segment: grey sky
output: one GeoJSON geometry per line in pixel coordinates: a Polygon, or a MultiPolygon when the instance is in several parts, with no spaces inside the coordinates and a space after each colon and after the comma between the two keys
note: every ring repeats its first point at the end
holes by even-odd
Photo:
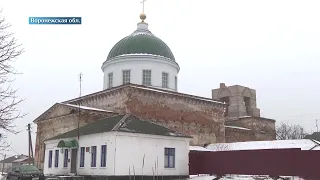
{"type": "MultiPolygon", "coordinates": [[[[319,95],[320,87],[318,80],[320,65],[320,26],[319,22],[320,12],[320,1],[273,0],[264,1],[250,0],[219,1],[207,0],[147,0],[145,7],[149,28],[154,34],[166,42],[173,52],[181,68],[179,75],[179,91],[185,93],[208,97],[211,97],[211,89],[217,88],[220,82],[224,82],[228,85],[240,84],[257,90],[258,106],[261,110],[262,116],[278,120],[301,124],[309,131],[315,130],[315,119],[320,117],[319,95]]],[[[101,66],[113,45],[122,38],[135,30],[138,22],[142,7],[139,0],[99,0],[94,1],[82,0],[58,0],[52,1],[28,0],[0,0],[0,5],[7,20],[13,25],[11,29],[22,44],[26,51],[19,59],[15,65],[23,75],[18,76],[14,84],[19,90],[18,96],[28,99],[20,105],[22,110],[30,114],[22,120],[18,120],[17,124],[23,132],[17,135],[8,134],[7,141],[13,143],[12,147],[19,153],[27,153],[27,138],[26,125],[55,103],[79,96],[79,86],[78,75],[81,71],[84,75],[83,88],[83,94],[87,94],[102,90],[103,82],[103,74],[101,70],[101,66]],[[82,16],[83,25],[29,25],[27,18],[31,16],[41,17],[46,16],[57,17],[82,16]]],[[[33,135],[36,131],[36,125],[33,125],[33,135]]]]}

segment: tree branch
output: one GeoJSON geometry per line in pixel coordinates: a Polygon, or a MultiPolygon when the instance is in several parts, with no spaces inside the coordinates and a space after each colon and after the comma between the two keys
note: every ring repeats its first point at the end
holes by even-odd
{"type": "MultiPolygon", "coordinates": [[[[18,73],[15,69],[12,64],[14,60],[18,58],[24,51],[20,44],[18,44],[16,38],[13,37],[13,33],[8,32],[8,28],[10,28],[12,24],[7,23],[4,17],[1,15],[2,11],[0,10],[0,130],[7,132],[14,133],[19,133],[16,131],[16,127],[14,124],[14,120],[22,118],[26,115],[19,111],[18,106],[24,99],[20,99],[16,96],[17,90],[10,86],[14,79],[9,79],[11,78],[18,74],[18,73]]],[[[1,145],[0,143],[0,147],[4,147],[1,145]]]]}

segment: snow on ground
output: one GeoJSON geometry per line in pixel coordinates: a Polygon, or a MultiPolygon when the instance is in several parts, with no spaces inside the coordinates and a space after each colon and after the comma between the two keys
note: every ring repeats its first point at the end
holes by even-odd
{"type": "MultiPolygon", "coordinates": [[[[229,151],[244,150],[248,150],[269,149],[282,149],[297,148],[301,148],[301,150],[320,150],[320,145],[317,144],[318,143],[320,144],[320,142],[308,139],[301,139],[297,140],[283,140],[263,141],[250,141],[246,142],[226,143],[209,144],[206,148],[212,151],[229,151]]],[[[194,150],[198,149],[194,146],[194,150]]],[[[199,149],[198,147],[199,151],[201,151],[200,147],[199,149]]],[[[192,147],[190,147],[190,151],[192,147]]]]}
{"type": "MultiPolygon", "coordinates": [[[[267,177],[269,176],[257,176],[239,175],[228,175],[224,177],[219,180],[272,180],[274,179],[267,177]]],[[[189,180],[212,180],[217,177],[214,176],[204,175],[201,175],[197,176],[190,176],[189,180]]],[[[286,177],[286,180],[303,180],[303,179],[296,177],[286,177]]]]}
{"type": "Polygon", "coordinates": [[[5,175],[0,174],[0,180],[5,180],[6,179],[6,175],[4,174],[5,175]]]}

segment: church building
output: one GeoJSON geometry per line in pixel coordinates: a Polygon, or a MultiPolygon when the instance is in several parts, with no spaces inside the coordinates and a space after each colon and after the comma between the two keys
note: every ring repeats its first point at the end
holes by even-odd
{"type": "Polygon", "coordinates": [[[185,94],[178,91],[178,76],[180,67],[171,50],[166,43],[152,33],[149,29],[145,14],[140,14],[141,22],[137,23],[137,28],[134,32],[117,42],[110,51],[108,56],[101,66],[104,74],[103,90],[77,98],[59,102],[55,104],[34,120],[37,125],[37,132],[35,152],[35,163],[39,168],[43,168],[45,159],[45,141],[98,120],[119,115],[131,114],[140,119],[151,121],[160,126],[191,136],[190,145],[203,146],[214,143],[268,140],[275,140],[275,120],[260,117],[260,111],[257,107],[255,90],[239,85],[227,86],[222,82],[219,88],[212,90],[212,98],[200,97],[195,95],[185,94]]]}

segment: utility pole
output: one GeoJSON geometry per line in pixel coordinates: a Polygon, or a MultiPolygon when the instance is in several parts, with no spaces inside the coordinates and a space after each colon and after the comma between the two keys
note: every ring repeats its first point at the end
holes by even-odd
{"type": "Polygon", "coordinates": [[[28,162],[30,166],[30,143],[31,143],[30,139],[30,135],[31,127],[29,123],[27,126],[28,127],[27,132],[28,130],[28,162]]]}
{"type": "Polygon", "coordinates": [[[28,142],[29,140],[28,147],[28,153],[29,151],[28,156],[28,162],[30,166],[31,163],[31,159],[32,161],[33,162],[32,158],[33,160],[33,149],[32,145],[31,132],[31,125],[30,123],[26,126],[28,127],[27,132],[28,130],[28,142]]]}
{"type": "MultiPolygon", "coordinates": [[[[5,165],[4,161],[2,165],[2,176],[4,172],[4,163],[5,165]]],[[[4,157],[3,162],[4,160],[6,159],[6,155],[5,153],[4,157]]]]}
{"type": "MultiPolygon", "coordinates": [[[[78,104],[79,102],[78,112],[79,110],[78,114],[79,112],[78,117],[78,123],[77,132],[78,138],[78,142],[79,144],[80,132],[80,127],[81,111],[81,104],[82,88],[82,73],[80,73],[79,76],[79,87],[80,85],[79,94],[79,99],[78,104]]],[[[76,176],[78,172],[77,171],[77,167],[75,170],[75,171],[76,176]]],[[[73,154],[73,151],[72,152],[73,154]]]]}
{"type": "Polygon", "coordinates": [[[318,129],[318,119],[316,119],[316,124],[317,132],[319,132],[318,129]]]}
{"type": "MultiPolygon", "coordinates": [[[[5,164],[4,160],[6,159],[6,154],[5,154],[3,159],[2,170],[2,177],[4,174],[3,175],[4,172],[4,162],[5,164]]],[[[2,134],[0,132],[0,141],[2,138],[2,134]]]]}
{"type": "Polygon", "coordinates": [[[80,127],[80,123],[81,109],[81,100],[82,90],[81,92],[82,88],[82,73],[80,73],[79,76],[79,84],[80,82],[79,86],[80,84],[79,95],[79,108],[78,106],[79,110],[78,108],[79,113],[78,122],[78,143],[79,141],[80,133],[79,129],[80,127]]]}

